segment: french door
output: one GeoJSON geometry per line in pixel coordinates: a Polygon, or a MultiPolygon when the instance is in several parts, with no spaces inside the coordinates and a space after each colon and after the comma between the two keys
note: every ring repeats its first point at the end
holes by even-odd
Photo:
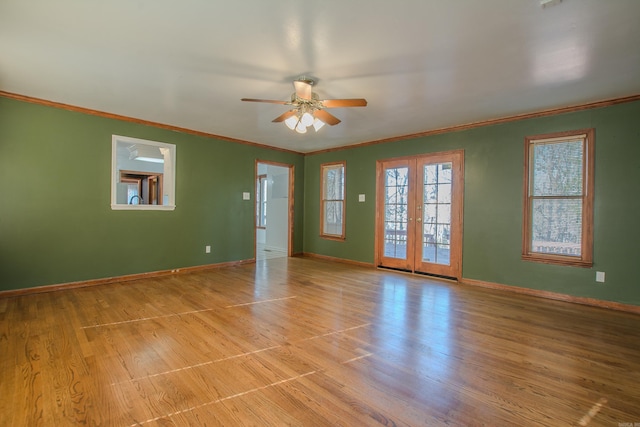
{"type": "Polygon", "coordinates": [[[376,264],[380,266],[459,279],[461,275],[462,239],[462,213],[464,173],[464,152],[460,150],[448,152],[381,161],[377,163],[376,239],[376,264]]]}

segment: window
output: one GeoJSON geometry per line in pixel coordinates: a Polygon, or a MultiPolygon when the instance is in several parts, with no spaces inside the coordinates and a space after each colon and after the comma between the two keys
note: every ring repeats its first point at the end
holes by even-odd
{"type": "Polygon", "coordinates": [[[122,136],[112,135],[112,179],[111,208],[115,210],[175,210],[175,171],[176,145],[122,136]]]}
{"type": "Polygon", "coordinates": [[[525,190],[523,232],[523,259],[548,263],[587,267],[592,266],[593,236],[594,150],[594,129],[535,136],[525,138],[525,190]]]}
{"type": "Polygon", "coordinates": [[[321,236],[329,238],[345,239],[345,170],[346,166],[345,162],[339,162],[335,163],[321,164],[321,236]]]}
{"type": "Polygon", "coordinates": [[[263,174],[258,176],[256,184],[256,226],[259,228],[266,228],[266,218],[267,196],[267,175],[263,174]]]}

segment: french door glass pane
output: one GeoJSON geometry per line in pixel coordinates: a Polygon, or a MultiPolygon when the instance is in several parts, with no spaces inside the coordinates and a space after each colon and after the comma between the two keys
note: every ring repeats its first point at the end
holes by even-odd
{"type": "Polygon", "coordinates": [[[450,266],[451,197],[452,162],[424,165],[423,198],[423,216],[422,261],[450,266]]]}
{"type": "Polygon", "coordinates": [[[424,187],[424,202],[427,203],[436,203],[437,201],[438,186],[435,184],[425,184],[424,187]]]}
{"type": "Polygon", "coordinates": [[[448,184],[439,184],[438,186],[437,197],[437,202],[440,203],[446,203],[450,204],[451,202],[451,184],[446,183],[448,184]]]}
{"type": "Polygon", "coordinates": [[[451,205],[449,204],[438,204],[437,207],[437,216],[438,220],[437,223],[444,224],[450,224],[451,220],[451,205]]]}
{"type": "Polygon", "coordinates": [[[448,265],[450,264],[450,245],[438,245],[438,248],[436,256],[436,262],[437,264],[448,265]]]}
{"type": "Polygon", "coordinates": [[[407,238],[408,210],[407,201],[409,186],[408,178],[409,172],[408,166],[398,168],[385,169],[385,221],[384,256],[392,258],[407,259],[407,238]]]}

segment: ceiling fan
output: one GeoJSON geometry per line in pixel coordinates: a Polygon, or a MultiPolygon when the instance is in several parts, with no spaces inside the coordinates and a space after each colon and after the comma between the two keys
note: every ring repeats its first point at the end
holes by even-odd
{"type": "Polygon", "coordinates": [[[312,125],[317,132],[325,123],[332,126],[340,123],[340,119],[324,110],[331,108],[336,108],[366,106],[368,102],[364,99],[330,99],[320,100],[317,94],[311,90],[316,81],[305,77],[301,77],[293,82],[295,91],[291,96],[291,101],[286,101],[246,98],[242,98],[241,101],[256,102],[261,102],[287,105],[291,105],[293,108],[274,119],[273,122],[284,122],[290,129],[295,130],[300,133],[306,133],[308,127],[312,125]]]}

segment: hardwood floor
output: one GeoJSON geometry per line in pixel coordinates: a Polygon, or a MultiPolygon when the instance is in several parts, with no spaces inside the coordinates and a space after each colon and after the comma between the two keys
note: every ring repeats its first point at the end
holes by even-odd
{"type": "Polygon", "coordinates": [[[102,425],[107,426],[299,425],[554,426],[612,426],[640,424],[640,316],[625,313],[438,281],[423,277],[302,258],[282,258],[217,270],[0,299],[0,426],[102,425]]]}
{"type": "Polygon", "coordinates": [[[287,253],[285,250],[266,247],[264,244],[256,244],[256,260],[258,261],[268,259],[288,257],[287,253]]]}

